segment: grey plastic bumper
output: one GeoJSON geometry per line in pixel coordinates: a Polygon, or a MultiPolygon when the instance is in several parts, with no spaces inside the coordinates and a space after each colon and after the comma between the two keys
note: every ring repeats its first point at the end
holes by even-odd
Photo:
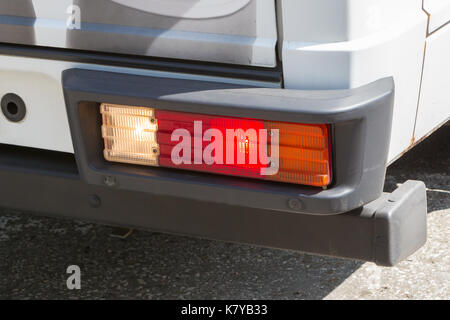
{"type": "Polygon", "coordinates": [[[383,194],[379,203],[376,203],[375,216],[375,233],[374,237],[375,247],[375,262],[380,265],[392,266],[404,259],[421,247],[426,241],[427,230],[426,225],[427,206],[426,195],[426,189],[424,183],[419,181],[407,181],[391,194],[383,194]]]}
{"type": "Polygon", "coordinates": [[[247,208],[216,203],[195,201],[186,199],[151,195],[147,193],[127,191],[87,184],[80,179],[74,159],[72,155],[44,152],[40,150],[24,150],[0,145],[0,203],[2,207],[43,213],[58,216],[88,220],[113,225],[118,225],[218,240],[252,244],[262,246],[295,250],[311,253],[369,261],[385,266],[392,266],[413,253],[426,242],[426,197],[424,183],[415,181],[408,181],[391,194],[383,193],[381,197],[363,207],[344,214],[332,215],[314,215],[247,208]]]}

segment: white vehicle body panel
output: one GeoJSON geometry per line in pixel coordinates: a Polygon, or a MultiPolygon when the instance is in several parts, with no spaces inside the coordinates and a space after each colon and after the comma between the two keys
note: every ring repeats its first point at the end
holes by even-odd
{"type": "Polygon", "coordinates": [[[0,98],[12,91],[23,99],[27,107],[26,117],[19,123],[11,123],[0,113],[0,143],[57,151],[73,153],[72,139],[71,139],[61,80],[61,75],[64,70],[72,68],[79,68],[158,77],[165,77],[205,81],[221,82],[225,83],[229,82],[264,87],[272,87],[277,84],[269,82],[242,80],[208,76],[165,72],[89,64],[77,63],[0,55],[0,98]]]}
{"type": "MultiPolygon", "coordinates": [[[[391,144],[388,159],[390,163],[448,119],[450,107],[449,93],[450,30],[448,8],[449,0],[358,0],[277,0],[278,36],[275,15],[275,0],[153,0],[149,1],[99,0],[17,0],[13,2],[0,1],[0,42],[20,43],[63,48],[72,48],[156,56],[269,67],[277,65],[275,47],[278,38],[279,57],[282,61],[284,86],[290,89],[344,89],[358,87],[388,76],[394,76],[396,88],[391,144]],[[73,4],[80,5],[83,10],[81,30],[67,30],[67,7],[73,4]],[[117,20],[122,12],[128,15],[121,25],[117,20]],[[149,22],[143,18],[151,16],[156,19],[149,22]],[[164,18],[174,23],[165,26],[164,18]]],[[[73,67],[144,75],[271,86],[271,83],[116,67],[0,55],[0,97],[9,92],[14,92],[23,98],[28,108],[26,118],[19,124],[10,123],[0,114],[0,143],[11,144],[73,153],[61,83],[61,72],[73,67]]]]}
{"type": "Polygon", "coordinates": [[[314,1],[304,0],[281,0],[280,7],[284,28],[281,36],[283,40],[282,53],[285,87],[299,89],[338,89],[355,88],[387,76],[393,76],[396,86],[396,94],[389,161],[394,160],[410,146],[413,136],[420,85],[427,26],[427,15],[423,12],[421,0],[318,0],[314,1]],[[294,32],[292,30],[310,30],[311,32],[294,32]]]}
{"type": "Polygon", "coordinates": [[[169,0],[171,1],[163,0],[111,0],[111,1],[122,5],[141,10],[151,13],[173,17],[182,18],[198,19],[222,17],[228,15],[233,14],[240,10],[248,4],[251,0],[169,0]]]}
{"type": "Polygon", "coordinates": [[[428,32],[431,33],[435,31],[439,28],[446,24],[450,21],[450,0],[424,0],[423,5],[424,10],[430,15],[429,29],[428,32]]]}
{"type": "Polygon", "coordinates": [[[160,57],[268,67],[276,66],[276,49],[277,36],[275,6],[274,0],[181,0],[122,1],[100,0],[17,0],[11,1],[1,0],[0,6],[0,41],[33,45],[98,51],[160,57]]]}
{"type": "Polygon", "coordinates": [[[445,121],[450,117],[450,27],[447,27],[431,35],[427,40],[426,52],[425,59],[421,92],[414,137],[418,140],[424,137],[445,121]]]}

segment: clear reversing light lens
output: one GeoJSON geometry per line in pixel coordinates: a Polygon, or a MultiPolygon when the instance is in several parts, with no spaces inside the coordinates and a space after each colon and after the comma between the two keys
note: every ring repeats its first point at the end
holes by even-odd
{"type": "Polygon", "coordinates": [[[158,128],[157,122],[154,114],[154,110],[150,108],[126,106],[122,106],[111,104],[101,104],[101,112],[103,121],[102,130],[102,135],[105,144],[104,155],[105,159],[109,161],[122,162],[136,164],[158,166],[159,148],[156,135],[158,128]]]}

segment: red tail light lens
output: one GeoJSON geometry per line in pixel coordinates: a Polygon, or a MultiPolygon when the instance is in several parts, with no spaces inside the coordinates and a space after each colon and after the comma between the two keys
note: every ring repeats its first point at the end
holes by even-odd
{"type": "Polygon", "coordinates": [[[103,121],[102,131],[105,142],[105,158],[110,161],[123,162],[154,166],[167,167],[291,183],[325,187],[331,183],[330,133],[328,124],[303,124],[207,115],[167,111],[149,108],[101,104],[101,110],[103,121]]]}

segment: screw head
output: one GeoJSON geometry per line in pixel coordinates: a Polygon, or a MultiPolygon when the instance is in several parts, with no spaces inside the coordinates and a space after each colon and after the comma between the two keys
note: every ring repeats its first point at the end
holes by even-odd
{"type": "Polygon", "coordinates": [[[104,184],[109,187],[112,187],[116,185],[117,183],[115,178],[111,176],[105,176],[104,179],[104,184]]]}
{"type": "Polygon", "coordinates": [[[301,209],[302,206],[300,200],[293,198],[292,198],[288,200],[288,204],[289,208],[294,209],[292,210],[297,210],[301,209]]]}
{"type": "Polygon", "coordinates": [[[89,205],[94,208],[97,208],[101,206],[101,201],[100,197],[94,194],[93,195],[89,195],[88,200],[89,205]]]}

